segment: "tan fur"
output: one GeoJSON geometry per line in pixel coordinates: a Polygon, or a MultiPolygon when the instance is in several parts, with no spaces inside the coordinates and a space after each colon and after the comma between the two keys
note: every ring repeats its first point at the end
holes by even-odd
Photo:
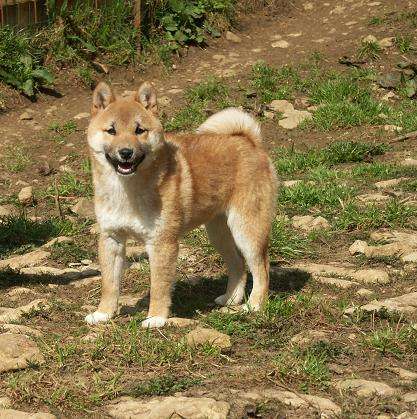
{"type": "Polygon", "coordinates": [[[207,130],[203,123],[201,134],[165,135],[156,114],[156,95],[150,84],[143,84],[137,95],[124,98],[115,97],[108,85],[100,84],[94,93],[93,114],[88,133],[92,161],[96,211],[102,234],[99,247],[100,262],[102,269],[102,297],[98,310],[86,319],[91,323],[107,320],[116,313],[126,238],[132,236],[145,242],[151,265],[151,282],[149,318],[143,325],[147,327],[162,326],[169,314],[179,239],[186,233],[196,227],[205,224],[211,241],[221,254],[229,270],[229,281],[226,294],[215,300],[221,304],[241,304],[246,278],[244,259],[248,264],[254,279],[254,286],[248,302],[249,309],[259,309],[267,298],[269,281],[269,268],[267,252],[271,221],[273,217],[277,182],[274,170],[267,154],[263,149],[255,121],[236,109],[214,117],[207,130]],[[119,175],[101,152],[101,146],[111,157],[124,147],[133,148],[136,155],[145,154],[145,158],[138,166],[136,173],[126,176],[119,175]],[[114,121],[117,135],[110,135],[105,132],[114,121]],[[135,124],[139,124],[146,132],[135,136],[135,124]],[[233,127],[228,118],[236,121],[233,127]]]}

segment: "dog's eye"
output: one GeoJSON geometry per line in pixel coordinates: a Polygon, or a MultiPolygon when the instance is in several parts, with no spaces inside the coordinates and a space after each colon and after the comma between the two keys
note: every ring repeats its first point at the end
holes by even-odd
{"type": "Polygon", "coordinates": [[[135,133],[136,135],[140,135],[144,133],[146,130],[142,128],[138,125],[136,127],[135,133]]]}
{"type": "Polygon", "coordinates": [[[114,136],[115,134],[116,136],[116,131],[113,125],[112,127],[111,127],[105,131],[107,132],[107,133],[114,136]]]}

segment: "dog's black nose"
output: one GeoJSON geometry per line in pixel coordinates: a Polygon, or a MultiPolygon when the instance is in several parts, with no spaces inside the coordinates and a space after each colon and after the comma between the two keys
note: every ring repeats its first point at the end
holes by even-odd
{"type": "Polygon", "coordinates": [[[125,160],[129,160],[133,155],[133,150],[129,148],[124,148],[118,151],[118,152],[121,158],[125,160]]]}

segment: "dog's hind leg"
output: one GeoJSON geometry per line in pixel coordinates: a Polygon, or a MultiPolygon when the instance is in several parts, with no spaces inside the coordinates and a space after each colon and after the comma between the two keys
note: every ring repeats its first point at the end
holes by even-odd
{"type": "Polygon", "coordinates": [[[216,298],[215,302],[220,305],[237,305],[241,303],[243,299],[246,282],[246,272],[243,258],[237,248],[235,242],[228,226],[225,215],[222,215],[217,217],[213,220],[206,224],[206,228],[210,241],[219,252],[223,259],[228,269],[229,276],[226,293],[216,298]]]}
{"type": "Polygon", "coordinates": [[[120,288],[120,281],[123,274],[123,270],[125,261],[125,239],[118,239],[102,234],[99,243],[99,258],[102,277],[102,282],[101,299],[98,308],[95,312],[90,314],[85,317],[86,322],[90,324],[95,324],[107,321],[117,313],[120,288]]]}
{"type": "Polygon", "coordinates": [[[252,274],[253,280],[253,288],[247,303],[244,308],[253,311],[258,311],[266,301],[268,296],[269,284],[269,262],[267,250],[270,223],[269,216],[267,211],[245,211],[245,208],[230,209],[228,216],[228,225],[238,248],[244,257],[252,274]]]}

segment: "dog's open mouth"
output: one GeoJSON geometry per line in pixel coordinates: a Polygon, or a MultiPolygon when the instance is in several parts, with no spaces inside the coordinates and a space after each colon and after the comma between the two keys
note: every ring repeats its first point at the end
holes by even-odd
{"type": "Polygon", "coordinates": [[[135,173],[139,165],[145,158],[145,154],[142,155],[137,157],[137,158],[132,161],[120,161],[120,160],[116,158],[112,158],[109,154],[105,154],[108,161],[112,164],[115,169],[117,173],[126,176],[135,173]]]}

